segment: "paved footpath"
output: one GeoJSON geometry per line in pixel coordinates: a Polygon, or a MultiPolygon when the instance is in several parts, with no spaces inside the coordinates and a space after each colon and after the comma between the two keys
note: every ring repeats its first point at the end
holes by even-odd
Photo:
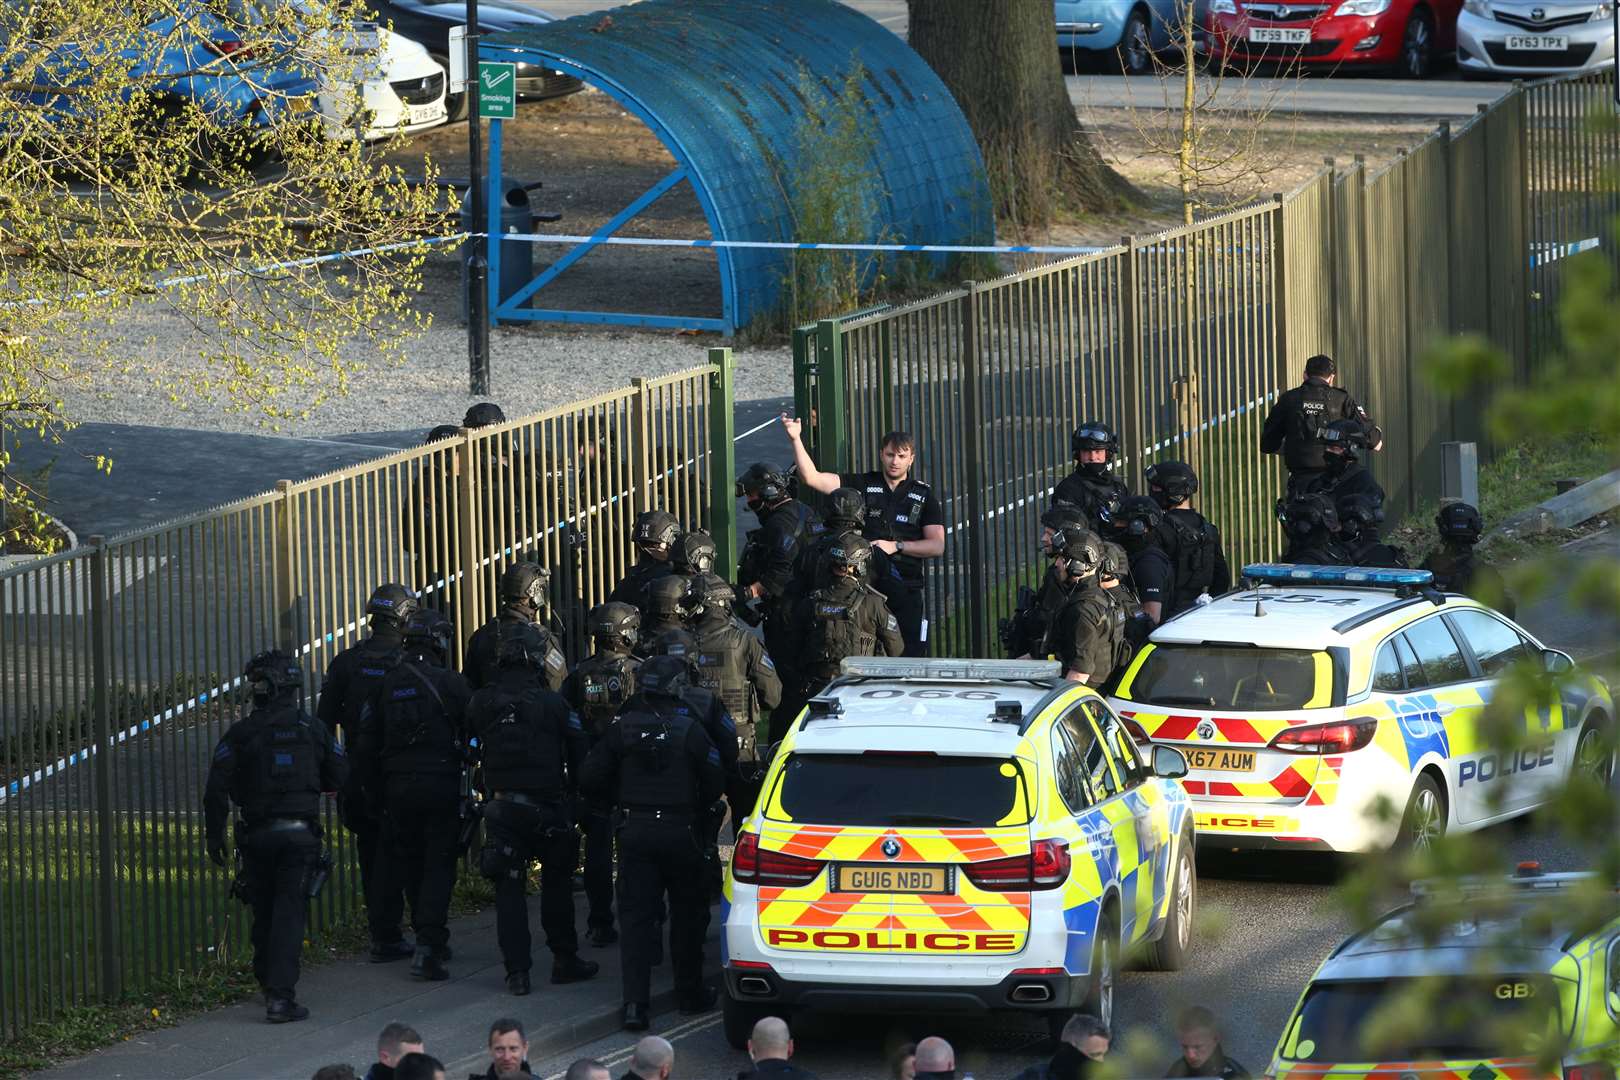
{"type": "MultiPolygon", "coordinates": [[[[536,939],[533,994],[519,999],[505,993],[504,970],[496,944],[493,908],[453,921],[451,979],[437,983],[415,981],[408,976],[408,961],[374,966],[361,957],[342,958],[304,971],[298,987],[298,999],[312,1010],[310,1019],[293,1025],[269,1025],[259,998],[191,1018],[172,1028],[150,1032],[35,1076],[57,1080],[88,1076],[134,1080],[306,1080],[322,1065],[347,1062],[362,1075],[374,1059],[376,1034],[392,1020],[410,1023],[423,1034],[427,1051],[445,1063],[450,1080],[487,1069],[487,1029],[494,1019],[511,1016],[525,1023],[535,1063],[565,1055],[569,1048],[621,1036],[626,1046],[635,1040],[619,1030],[621,990],[618,947],[582,948],[581,956],[600,962],[602,971],[588,982],[561,986],[550,984],[550,959],[539,924],[538,895],[530,899],[530,920],[536,939]]],[[[675,1013],[668,963],[653,972],[653,1033],[681,1029],[693,1019],[675,1013]]],[[[711,915],[707,970],[718,975],[718,908],[711,915]]],[[[582,931],[586,921],[583,896],[577,896],[577,922],[582,931]]]]}

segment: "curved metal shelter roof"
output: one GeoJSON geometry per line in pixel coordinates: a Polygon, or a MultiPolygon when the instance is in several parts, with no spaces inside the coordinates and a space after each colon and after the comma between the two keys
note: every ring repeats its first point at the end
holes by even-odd
{"type": "MultiPolygon", "coordinates": [[[[871,154],[864,178],[866,202],[876,210],[867,242],[949,245],[992,243],[994,223],[984,166],[967,121],[938,76],[900,38],[867,16],[832,0],[647,0],[643,3],[483,37],[479,56],[486,61],[527,61],[563,70],[609,94],[650,128],[670,150],[694,188],[715,241],[813,241],[831,238],[796,235],[791,193],[801,166],[806,112],[837,96],[858,64],[871,154]],[[806,93],[805,78],[821,93],[806,93]]],[[[734,328],[776,308],[791,271],[791,252],[781,249],[717,248],[727,325],[734,328]]]]}

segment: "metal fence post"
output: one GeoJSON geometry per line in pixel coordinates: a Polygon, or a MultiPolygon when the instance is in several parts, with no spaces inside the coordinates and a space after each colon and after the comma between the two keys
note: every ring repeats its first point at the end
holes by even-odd
{"type": "Polygon", "coordinates": [[[816,330],[816,363],[818,375],[818,405],[817,422],[821,429],[818,469],[842,473],[852,469],[847,371],[844,364],[841,324],[838,319],[819,320],[816,330]]]}
{"type": "Polygon", "coordinates": [[[631,502],[633,513],[638,516],[652,508],[651,495],[651,420],[649,403],[650,395],[646,377],[636,377],[632,379],[634,394],[631,400],[630,453],[631,477],[631,502]]]}
{"type": "Polygon", "coordinates": [[[988,656],[988,636],[984,606],[991,583],[985,556],[985,532],[989,526],[984,509],[984,427],[983,392],[979,341],[978,282],[964,282],[965,293],[962,320],[962,346],[963,454],[967,484],[966,498],[969,640],[970,656],[988,656]]]}
{"type": "Polygon", "coordinates": [[[803,422],[802,441],[813,458],[819,460],[819,425],[817,416],[815,350],[813,343],[815,336],[815,326],[801,326],[793,329],[791,336],[793,367],[793,383],[794,415],[803,422]]]}
{"type": "Polygon", "coordinates": [[[478,527],[481,514],[479,470],[477,466],[477,437],[471,429],[461,428],[455,451],[460,461],[456,471],[459,544],[461,554],[458,629],[455,636],[458,653],[464,646],[465,639],[483,623],[481,596],[484,578],[481,531],[478,527]]]}
{"type": "Polygon", "coordinates": [[[276,482],[275,527],[274,593],[278,622],[278,647],[295,656],[301,643],[299,639],[297,609],[299,601],[295,579],[297,567],[297,512],[292,480],[281,479],[276,482]]]}
{"type": "Polygon", "coordinates": [[[92,712],[94,757],[93,772],[96,805],[97,859],[95,878],[99,998],[104,1001],[115,1001],[122,997],[122,940],[117,908],[118,878],[118,847],[113,804],[113,738],[110,705],[108,582],[106,541],[103,535],[92,535],[88,541],[91,549],[88,618],[92,642],[92,712]]]}
{"type": "Polygon", "coordinates": [[[1272,213],[1274,290],[1273,307],[1276,335],[1276,362],[1275,389],[1280,390],[1290,384],[1290,343],[1289,339],[1287,258],[1285,196],[1281,193],[1273,193],[1274,208],[1272,213]]]}
{"type": "Polygon", "coordinates": [[[735,451],[734,360],[731,348],[710,348],[708,361],[718,369],[710,374],[709,423],[709,454],[710,486],[709,531],[716,544],[715,567],[723,576],[734,577],[737,563],[737,513],[734,483],[736,472],[735,451]]]}
{"type": "Polygon", "coordinates": [[[1128,483],[1132,490],[1143,490],[1144,482],[1146,437],[1144,432],[1143,387],[1145,376],[1142,365],[1139,300],[1136,277],[1136,237],[1125,235],[1119,240],[1124,251],[1121,257],[1118,282],[1119,304],[1119,339],[1122,352],[1123,374],[1121,381],[1126,397],[1123,412],[1122,435],[1127,457],[1128,483]]]}

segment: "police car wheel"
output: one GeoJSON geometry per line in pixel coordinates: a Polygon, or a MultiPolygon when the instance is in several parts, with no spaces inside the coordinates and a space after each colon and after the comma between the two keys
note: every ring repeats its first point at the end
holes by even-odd
{"type": "Polygon", "coordinates": [[[1100,915],[1096,925],[1096,939],[1094,943],[1087,996],[1081,1010],[1098,1018],[1112,1030],[1113,1024],[1114,989],[1118,971],[1119,935],[1115,918],[1110,909],[1100,915]]]}
{"type": "Polygon", "coordinates": [[[1411,794],[1402,822],[1396,845],[1400,850],[1425,851],[1445,833],[1447,824],[1447,809],[1444,795],[1439,785],[1430,774],[1425,773],[1419,776],[1411,794]]]}
{"type": "Polygon", "coordinates": [[[745,1050],[756,1023],[767,1015],[774,1015],[786,1019],[788,1014],[779,1008],[772,1011],[739,1002],[732,998],[728,992],[722,992],[721,998],[723,1031],[727,1043],[735,1050],[745,1050]]]}
{"type": "Polygon", "coordinates": [[[1172,867],[1171,894],[1168,911],[1160,938],[1150,944],[1146,952],[1144,965],[1147,970],[1172,971],[1181,969],[1187,955],[1195,913],[1197,886],[1192,837],[1184,834],[1178,844],[1178,852],[1172,867]]]}
{"type": "Polygon", "coordinates": [[[1612,752],[1606,745],[1605,730],[1600,721],[1595,719],[1588,722],[1582,730],[1574,755],[1574,770],[1589,776],[1606,787],[1612,778],[1614,761],[1612,752]]]}

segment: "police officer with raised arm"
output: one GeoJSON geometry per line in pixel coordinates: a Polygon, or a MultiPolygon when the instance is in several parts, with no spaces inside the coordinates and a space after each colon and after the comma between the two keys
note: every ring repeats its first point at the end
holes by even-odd
{"type": "Polygon", "coordinates": [[[917,447],[911,433],[890,431],[880,443],[880,468],[846,477],[817,469],[802,441],[802,421],[782,414],[781,421],[793,451],[802,483],[825,495],[847,485],[861,491],[867,504],[863,532],[875,551],[873,581],[899,625],[907,656],[926,656],[925,561],[944,555],[946,534],[942,499],[929,484],[912,476],[917,447]]]}
{"type": "Polygon", "coordinates": [[[208,856],[222,868],[227,862],[226,827],[232,802],[240,809],[235,837],[247,899],[252,911],[253,970],[265,996],[267,1021],[278,1024],[303,1020],[310,1014],[295,998],[309,897],[314,890],[322,856],[318,819],[321,794],[343,788],[348,769],[343,748],[323,724],[301,710],[302,669],[288,654],[274,650],[257,654],[247,663],[243,676],[252,693],[253,709],[225,732],[214,751],[203,798],[208,856]]]}
{"type": "Polygon", "coordinates": [[[638,688],[587,758],[581,781],[588,794],[617,807],[620,865],[619,894],[622,929],[623,1027],[638,1032],[648,1029],[651,971],[666,893],[669,901],[669,946],[678,1006],[685,1015],[709,1011],[717,996],[703,981],[703,944],[710,919],[697,826],[701,811],[721,797],[725,781],[720,754],[685,697],[689,676],[687,662],[681,657],[659,656],[645,661],[638,674],[638,688]]]}
{"type": "Polygon", "coordinates": [[[1055,487],[1052,499],[1053,505],[1064,502],[1077,506],[1087,519],[1088,529],[1097,522],[1103,507],[1111,501],[1122,499],[1130,494],[1129,488],[1108,468],[1117,458],[1119,451],[1119,438],[1107,424],[1096,420],[1089,420],[1077,427],[1071,436],[1071,452],[1076,468],[1055,487]]]}
{"type": "Polygon", "coordinates": [[[1048,551],[1065,601],[1051,625],[1043,653],[1058,660],[1066,680],[1098,685],[1112,672],[1123,623],[1112,600],[1101,587],[1098,578],[1104,555],[1101,540],[1089,530],[1069,526],[1053,532],[1048,551]]]}
{"type": "MultiPolygon", "coordinates": [[[[582,722],[589,745],[593,748],[635,689],[635,679],[642,660],[633,653],[640,639],[640,615],[634,606],[616,600],[594,607],[586,620],[596,650],[572,670],[564,685],[563,696],[582,722]]],[[[581,817],[585,836],[584,883],[588,903],[587,936],[593,945],[605,946],[620,940],[613,918],[613,835],[609,804],[582,795],[581,817]]]]}
{"type": "Polygon", "coordinates": [[[1358,420],[1369,428],[1369,447],[1374,450],[1382,449],[1383,433],[1372,422],[1365,409],[1346,391],[1335,385],[1337,370],[1335,361],[1328,355],[1315,355],[1306,360],[1304,383],[1281,394],[1265,419],[1260,438],[1260,449],[1266,454],[1281,454],[1291,485],[1308,480],[1326,468],[1322,435],[1327,426],[1339,420],[1358,420]]]}
{"type": "Polygon", "coordinates": [[[496,681],[475,693],[468,706],[469,728],[476,737],[486,799],[484,806],[485,843],[480,855],[480,872],[494,884],[498,942],[505,966],[507,991],[519,997],[530,993],[531,939],[526,898],[528,871],[533,860],[541,863],[541,921],[553,959],[551,983],[564,984],[585,980],[597,974],[598,964],[579,959],[572,891],[573,872],[579,852],[579,837],[575,830],[575,790],[588,748],[582,721],[562,696],[546,687],[543,680],[549,641],[537,626],[511,627],[501,635],[496,681]]]}
{"type": "Polygon", "coordinates": [[[634,522],[632,538],[639,555],[638,561],[609,594],[608,601],[627,603],[637,608],[645,618],[647,614],[647,594],[652,583],[672,572],[671,556],[682,531],[679,521],[666,511],[655,509],[640,513],[634,522]]]}
{"type": "Polygon", "coordinates": [[[530,561],[517,561],[505,568],[498,582],[502,606],[496,616],[473,633],[466,645],[463,668],[466,681],[474,691],[492,683],[498,670],[498,643],[503,629],[535,624],[548,639],[545,676],[548,689],[560,689],[568,670],[559,635],[547,621],[550,574],[538,564],[530,561]]]}
{"type": "MultiPolygon", "coordinates": [[[[322,682],[317,716],[328,729],[346,743],[352,763],[360,710],[403,651],[405,623],[421,608],[418,596],[403,584],[387,583],[374,590],[366,607],[370,632],[366,639],[341,651],[333,659],[322,682]]],[[[370,958],[373,963],[391,962],[411,956],[414,950],[401,933],[405,897],[399,889],[378,889],[374,871],[382,824],[370,815],[368,796],[358,788],[358,781],[368,770],[351,766],[349,780],[339,797],[339,817],[354,836],[370,936],[370,958]]]]}
{"type": "Polygon", "coordinates": [[[1157,529],[1159,542],[1169,559],[1173,572],[1173,588],[1162,615],[1167,618],[1195,605],[1200,595],[1219,596],[1231,587],[1231,574],[1218,529],[1191,506],[1191,499],[1199,490],[1198,478],[1194,470],[1184,462],[1166,461],[1149,466],[1144,475],[1149,495],[1163,510],[1163,518],[1157,529]]]}

